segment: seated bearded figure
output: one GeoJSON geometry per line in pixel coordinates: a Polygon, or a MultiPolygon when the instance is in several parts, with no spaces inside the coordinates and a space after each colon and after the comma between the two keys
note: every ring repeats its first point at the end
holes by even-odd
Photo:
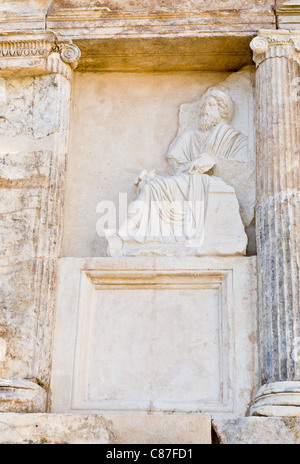
{"type": "Polygon", "coordinates": [[[142,244],[147,242],[184,243],[188,246],[201,247],[203,243],[209,188],[213,178],[208,173],[216,163],[218,158],[229,159],[246,162],[247,158],[247,137],[229,125],[233,116],[234,106],[232,101],[228,94],[217,88],[212,88],[205,93],[200,102],[200,123],[199,130],[187,131],[175,138],[168,150],[167,159],[173,171],[169,176],[157,176],[154,171],[149,172],[143,171],[138,177],[135,183],[138,193],[137,199],[129,205],[127,219],[115,233],[107,234],[109,256],[117,256],[125,242],[133,242],[142,244]]]}

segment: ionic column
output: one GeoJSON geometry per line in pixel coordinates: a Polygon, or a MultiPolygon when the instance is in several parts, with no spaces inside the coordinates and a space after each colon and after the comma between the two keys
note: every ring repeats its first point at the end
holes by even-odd
{"type": "Polygon", "coordinates": [[[256,213],[258,256],[259,341],[260,347],[260,358],[261,386],[251,410],[252,415],[277,416],[294,416],[300,414],[300,231],[300,170],[299,166],[300,150],[300,128],[299,97],[296,92],[299,87],[300,35],[283,30],[279,31],[263,31],[251,43],[257,68],[256,77],[257,201],[256,213]]]}
{"type": "Polygon", "coordinates": [[[62,231],[66,169],[68,145],[70,98],[72,67],[76,66],[81,51],[74,45],[59,43],[53,33],[0,34],[0,271],[0,412],[45,412],[50,375],[57,267],[62,231]]]}

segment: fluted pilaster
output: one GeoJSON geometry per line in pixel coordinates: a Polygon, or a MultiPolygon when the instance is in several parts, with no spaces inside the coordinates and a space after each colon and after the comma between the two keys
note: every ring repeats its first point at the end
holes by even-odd
{"type": "Polygon", "coordinates": [[[0,366],[0,412],[45,412],[51,370],[57,271],[62,230],[68,146],[72,69],[76,67],[80,54],[78,47],[69,42],[61,43],[51,31],[43,31],[37,34],[33,32],[9,34],[5,33],[0,34],[0,80],[2,91],[0,105],[1,112],[0,135],[0,183],[1,209],[0,228],[2,237],[0,267],[0,343],[1,347],[0,366]]]}
{"type": "Polygon", "coordinates": [[[300,152],[299,105],[297,98],[297,86],[299,82],[299,38],[291,35],[286,31],[262,31],[259,36],[252,41],[251,46],[257,66],[256,85],[257,195],[256,221],[257,221],[259,324],[261,377],[262,388],[252,409],[253,414],[276,415],[285,408],[283,415],[295,415],[295,408],[300,407],[300,396],[295,395],[295,388],[300,390],[300,326],[299,233],[300,194],[299,190],[300,182],[299,156],[300,152]],[[293,398],[286,406],[284,396],[293,389],[293,398]]]}

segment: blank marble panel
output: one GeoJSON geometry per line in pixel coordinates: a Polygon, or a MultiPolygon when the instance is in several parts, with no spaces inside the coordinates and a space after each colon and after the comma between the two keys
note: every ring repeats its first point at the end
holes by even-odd
{"type": "MultiPolygon", "coordinates": [[[[224,334],[222,328],[227,322],[226,307],[222,307],[221,294],[222,284],[213,281],[201,289],[201,275],[199,275],[199,288],[175,288],[181,284],[169,284],[164,288],[156,289],[143,287],[124,289],[126,284],[120,289],[111,284],[111,289],[101,289],[101,284],[95,288],[91,306],[84,305],[85,295],[81,296],[82,309],[77,328],[78,352],[75,374],[73,408],[130,409],[196,409],[213,404],[218,405],[222,403],[224,395],[223,387],[224,381],[223,374],[228,375],[228,355],[224,346],[224,334]]],[[[97,271],[90,278],[97,278],[97,271]]],[[[188,280],[189,275],[184,275],[183,279],[188,280]]],[[[187,281],[184,286],[190,287],[187,281]]]]}

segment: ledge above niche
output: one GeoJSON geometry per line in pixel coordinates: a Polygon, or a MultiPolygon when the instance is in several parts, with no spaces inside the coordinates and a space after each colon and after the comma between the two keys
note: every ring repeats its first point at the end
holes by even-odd
{"type": "Polygon", "coordinates": [[[82,6],[84,2],[70,1],[50,1],[46,5],[48,9],[36,9],[34,0],[28,4],[28,8],[11,8],[5,4],[0,7],[0,32],[11,34],[29,31],[37,33],[42,31],[53,32],[63,41],[71,41],[80,48],[82,55],[77,71],[165,72],[178,71],[237,71],[242,67],[252,63],[251,51],[248,46],[260,29],[276,29],[275,14],[268,0],[252,3],[251,9],[245,0],[223,2],[210,4],[196,0],[153,0],[145,3],[138,0],[122,1],[118,0],[90,1],[87,6],[82,6]]]}
{"type": "Polygon", "coordinates": [[[166,10],[148,11],[119,11],[102,8],[66,8],[50,12],[47,18],[47,27],[62,37],[69,37],[80,49],[83,54],[77,71],[116,71],[139,72],[198,71],[235,71],[253,62],[248,45],[259,29],[275,28],[275,13],[269,8],[213,10],[175,11],[166,10]]]}

